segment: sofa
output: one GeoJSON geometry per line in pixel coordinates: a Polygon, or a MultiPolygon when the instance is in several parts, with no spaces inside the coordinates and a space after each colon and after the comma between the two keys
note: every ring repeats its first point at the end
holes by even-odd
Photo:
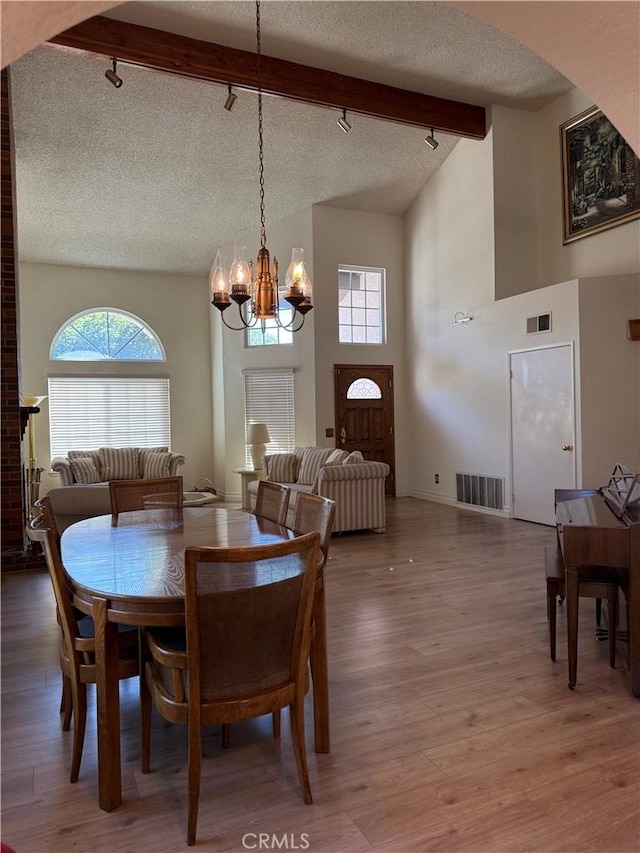
{"type": "MultiPolygon", "coordinates": [[[[342,450],[322,447],[301,447],[289,454],[269,454],[265,456],[265,479],[285,485],[291,490],[287,524],[292,525],[297,494],[302,491],[320,495],[334,500],[336,504],[333,532],[369,530],[379,533],[384,532],[386,524],[385,481],[390,469],[386,463],[366,461],[358,450],[351,453],[342,450]]],[[[255,480],[248,484],[251,506],[254,510],[259,482],[255,480]]]]}
{"type": "Polygon", "coordinates": [[[52,488],[48,492],[60,532],[73,523],[94,516],[111,513],[110,497],[108,484],[110,480],[145,478],[151,479],[178,475],[178,470],[185,460],[183,455],[170,452],[167,447],[135,448],[103,448],[88,451],[76,450],[69,451],[67,457],[53,458],[51,465],[52,470],[60,475],[61,486],[52,488]]]}

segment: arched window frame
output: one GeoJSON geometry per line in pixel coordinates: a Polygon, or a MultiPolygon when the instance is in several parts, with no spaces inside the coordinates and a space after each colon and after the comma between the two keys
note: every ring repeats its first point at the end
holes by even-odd
{"type": "Polygon", "coordinates": [[[49,359],[57,363],[73,362],[80,363],[110,363],[114,364],[130,362],[135,364],[166,362],[166,354],[163,344],[156,332],[146,322],[136,315],[125,310],[108,307],[95,307],[78,312],[70,318],[66,320],[56,333],[52,341],[49,352],[49,359]],[[59,339],[65,330],[81,317],[97,313],[104,313],[116,315],[123,317],[138,325],[152,337],[161,352],[161,358],[143,359],[121,359],[108,357],[91,359],[92,358],[74,359],[62,358],[54,355],[54,350],[59,339]]]}
{"type": "Polygon", "coordinates": [[[378,383],[368,377],[360,377],[352,382],[347,390],[346,397],[353,400],[382,399],[382,391],[378,383]],[[367,394],[352,394],[352,389],[356,389],[365,384],[366,383],[368,389],[377,391],[377,393],[367,394]]]}
{"type": "MultiPolygon", "coordinates": [[[[53,338],[49,351],[48,395],[49,399],[49,440],[51,457],[64,455],[72,449],[92,450],[107,446],[130,447],[171,446],[171,421],[170,386],[165,349],[156,332],[141,318],[126,310],[103,306],[89,308],[75,314],[64,322],[53,338]],[[142,329],[155,342],[159,358],[63,358],[54,356],[54,351],[61,334],[80,317],[104,312],[130,320],[142,329]]],[[[128,347],[131,337],[123,346],[128,347]]]]}

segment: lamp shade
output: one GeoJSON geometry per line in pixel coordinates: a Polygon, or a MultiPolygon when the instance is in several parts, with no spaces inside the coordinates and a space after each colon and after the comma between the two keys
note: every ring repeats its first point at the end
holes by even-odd
{"type": "Polygon", "coordinates": [[[251,445],[256,444],[265,444],[271,441],[267,426],[265,423],[251,423],[248,425],[247,438],[247,444],[251,445]]]}
{"type": "Polygon", "coordinates": [[[28,395],[21,395],[21,405],[25,407],[38,407],[46,398],[46,396],[28,395]]]}

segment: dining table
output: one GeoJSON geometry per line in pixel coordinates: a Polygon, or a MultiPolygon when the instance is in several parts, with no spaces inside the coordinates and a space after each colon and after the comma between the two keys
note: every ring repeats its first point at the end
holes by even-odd
{"type": "MultiPolygon", "coordinates": [[[[243,510],[212,506],[200,506],[181,509],[157,509],[121,513],[115,525],[111,515],[92,517],[71,525],[62,534],[61,553],[74,604],[82,612],[93,617],[95,629],[96,684],[98,763],[98,798],[100,807],[109,813],[122,803],[119,688],[118,673],[118,626],[180,626],[185,624],[184,581],[184,551],[187,546],[217,546],[234,547],[275,543],[292,538],[296,534],[292,530],[243,510]]],[[[323,568],[319,565],[313,609],[314,635],[311,651],[311,665],[313,686],[315,749],[319,752],[329,752],[329,721],[323,568]]]]}

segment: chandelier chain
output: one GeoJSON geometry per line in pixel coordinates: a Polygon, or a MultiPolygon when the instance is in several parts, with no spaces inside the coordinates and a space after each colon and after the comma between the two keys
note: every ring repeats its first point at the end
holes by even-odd
{"type": "Polygon", "coordinates": [[[216,259],[216,268],[211,277],[212,305],[220,311],[223,325],[232,330],[253,329],[259,324],[264,336],[269,321],[279,328],[297,332],[302,328],[306,315],[313,307],[311,300],[311,285],[302,260],[302,249],[294,249],[286,277],[286,291],[282,297],[291,307],[291,318],[286,324],[281,317],[278,289],[278,264],[275,257],[273,267],[266,245],[263,117],[260,0],[255,0],[256,18],[256,62],[255,67],[258,98],[259,183],[260,191],[260,248],[254,277],[253,264],[247,264],[244,255],[244,247],[236,247],[235,257],[227,280],[218,255],[216,259]],[[233,325],[226,320],[224,312],[233,302],[238,308],[240,325],[233,325]]]}
{"type": "Polygon", "coordinates": [[[265,213],[264,196],[264,175],[263,134],[262,95],[261,78],[261,39],[260,16],[260,0],[256,0],[256,36],[257,58],[258,105],[258,126],[259,148],[259,174],[260,190],[261,248],[265,248],[266,244],[265,213]]]}

